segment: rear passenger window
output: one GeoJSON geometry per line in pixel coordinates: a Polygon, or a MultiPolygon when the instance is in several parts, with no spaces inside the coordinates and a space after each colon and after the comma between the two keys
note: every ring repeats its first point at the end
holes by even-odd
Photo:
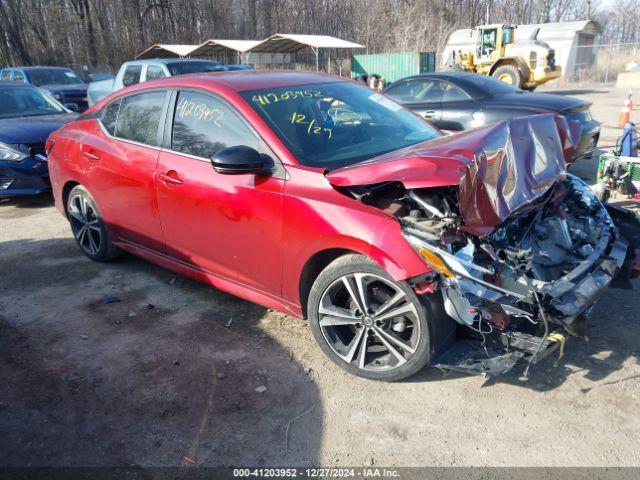
{"type": "Polygon", "coordinates": [[[222,101],[210,95],[191,92],[180,92],[178,96],[174,115],[171,150],[209,159],[218,151],[228,147],[242,145],[248,146],[264,153],[266,148],[258,137],[236,113],[222,101]]]}
{"type": "Polygon", "coordinates": [[[154,91],[128,96],[122,99],[116,122],[115,136],[124,139],[152,146],[159,146],[158,137],[158,130],[164,107],[167,94],[165,91],[154,91]]]}
{"type": "Polygon", "coordinates": [[[161,67],[153,65],[151,65],[147,67],[146,78],[147,81],[164,78],[166,76],[164,72],[161,67]]]}
{"type": "Polygon", "coordinates": [[[440,102],[442,95],[442,91],[441,82],[431,79],[413,79],[405,82],[395,87],[392,86],[386,93],[400,102],[440,102]]]}
{"type": "Polygon", "coordinates": [[[140,77],[142,69],[142,65],[131,65],[126,67],[123,76],[123,84],[125,87],[136,84],[140,82],[140,77]]]}
{"type": "Polygon", "coordinates": [[[118,99],[105,107],[102,112],[101,117],[101,121],[104,127],[111,135],[115,135],[116,121],[121,101],[122,100],[118,99]]]}
{"type": "Polygon", "coordinates": [[[445,84],[445,89],[442,97],[442,101],[445,102],[454,101],[469,100],[469,97],[459,88],[451,84],[445,84]]]}
{"type": "Polygon", "coordinates": [[[25,78],[23,73],[21,71],[17,70],[15,70],[13,74],[13,76],[12,80],[15,81],[20,81],[24,82],[25,78]]]}

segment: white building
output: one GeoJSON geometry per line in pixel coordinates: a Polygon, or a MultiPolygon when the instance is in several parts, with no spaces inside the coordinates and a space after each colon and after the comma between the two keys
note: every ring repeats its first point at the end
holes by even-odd
{"type": "MultiPolygon", "coordinates": [[[[537,40],[547,43],[555,52],[556,64],[562,67],[562,73],[565,78],[572,79],[580,69],[594,64],[596,60],[596,37],[603,29],[597,21],[588,20],[582,21],[523,25],[519,25],[515,31],[515,41],[529,39],[536,29],[539,29],[537,40]]],[[[443,52],[441,60],[441,66],[445,66],[453,51],[474,51],[478,32],[473,29],[461,29],[452,33],[443,52]]]]}

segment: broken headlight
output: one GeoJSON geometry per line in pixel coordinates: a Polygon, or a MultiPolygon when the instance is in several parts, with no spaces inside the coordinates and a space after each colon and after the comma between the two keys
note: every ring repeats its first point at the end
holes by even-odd
{"type": "Polygon", "coordinates": [[[0,161],[4,161],[19,162],[25,159],[27,155],[11,146],[0,142],[0,161]]]}
{"type": "Polygon", "coordinates": [[[474,277],[472,271],[479,273],[493,275],[494,271],[476,264],[472,261],[474,248],[473,244],[470,241],[467,246],[461,249],[454,254],[420,239],[412,235],[405,235],[408,241],[427,264],[435,270],[449,278],[458,277],[474,277]]]}
{"type": "Polygon", "coordinates": [[[441,255],[435,253],[433,247],[426,244],[420,244],[416,245],[412,243],[417,252],[430,267],[447,277],[454,277],[455,275],[447,266],[441,255]]]}

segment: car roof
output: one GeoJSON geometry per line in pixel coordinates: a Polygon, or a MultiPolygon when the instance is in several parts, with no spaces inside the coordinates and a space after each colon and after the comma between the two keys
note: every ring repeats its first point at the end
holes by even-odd
{"type": "Polygon", "coordinates": [[[27,71],[44,70],[72,70],[72,69],[68,67],[52,66],[23,66],[19,67],[8,67],[5,69],[18,69],[27,71]]]}
{"type": "Polygon", "coordinates": [[[167,65],[177,63],[191,63],[206,62],[210,63],[221,64],[214,60],[204,59],[182,58],[155,58],[153,59],[148,59],[132,60],[123,63],[127,65],[136,64],[142,65],[145,64],[152,64],[161,63],[167,65]]]}
{"type": "Polygon", "coordinates": [[[343,78],[320,73],[291,71],[267,71],[245,70],[235,70],[233,71],[209,72],[176,76],[152,81],[155,87],[162,85],[167,87],[219,85],[229,88],[238,92],[271,88],[290,87],[321,83],[329,83],[341,81],[348,82],[343,78]]]}
{"type": "Polygon", "coordinates": [[[388,86],[393,85],[405,80],[424,78],[439,79],[447,81],[461,88],[473,98],[478,98],[485,97],[489,94],[491,94],[490,90],[483,88],[475,82],[470,80],[480,77],[487,78],[487,76],[477,74],[469,72],[453,71],[447,71],[445,72],[436,72],[420,74],[401,79],[388,86]]]}
{"type": "Polygon", "coordinates": [[[217,61],[208,59],[186,58],[171,58],[169,59],[160,59],[156,60],[167,64],[176,63],[189,63],[194,62],[192,63],[204,62],[220,64],[217,61]]]}
{"type": "Polygon", "coordinates": [[[435,72],[420,74],[406,78],[418,78],[425,77],[440,78],[444,79],[453,80],[471,78],[477,75],[473,73],[468,72],[450,71],[444,72],[435,72]]]}

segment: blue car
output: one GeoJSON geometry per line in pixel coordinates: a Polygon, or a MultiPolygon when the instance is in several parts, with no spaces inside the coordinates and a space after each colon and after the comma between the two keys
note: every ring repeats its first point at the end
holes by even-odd
{"type": "Polygon", "coordinates": [[[76,113],[71,112],[42,90],[28,84],[0,81],[0,196],[36,195],[50,190],[50,186],[45,147],[45,143],[50,133],[77,117],[76,113]]]}
{"type": "Polygon", "coordinates": [[[6,68],[0,71],[0,81],[10,81],[30,84],[44,89],[51,93],[54,98],[72,110],[76,110],[82,112],[88,108],[87,97],[87,85],[71,68],[35,66],[36,67],[22,67],[6,68]]]}

